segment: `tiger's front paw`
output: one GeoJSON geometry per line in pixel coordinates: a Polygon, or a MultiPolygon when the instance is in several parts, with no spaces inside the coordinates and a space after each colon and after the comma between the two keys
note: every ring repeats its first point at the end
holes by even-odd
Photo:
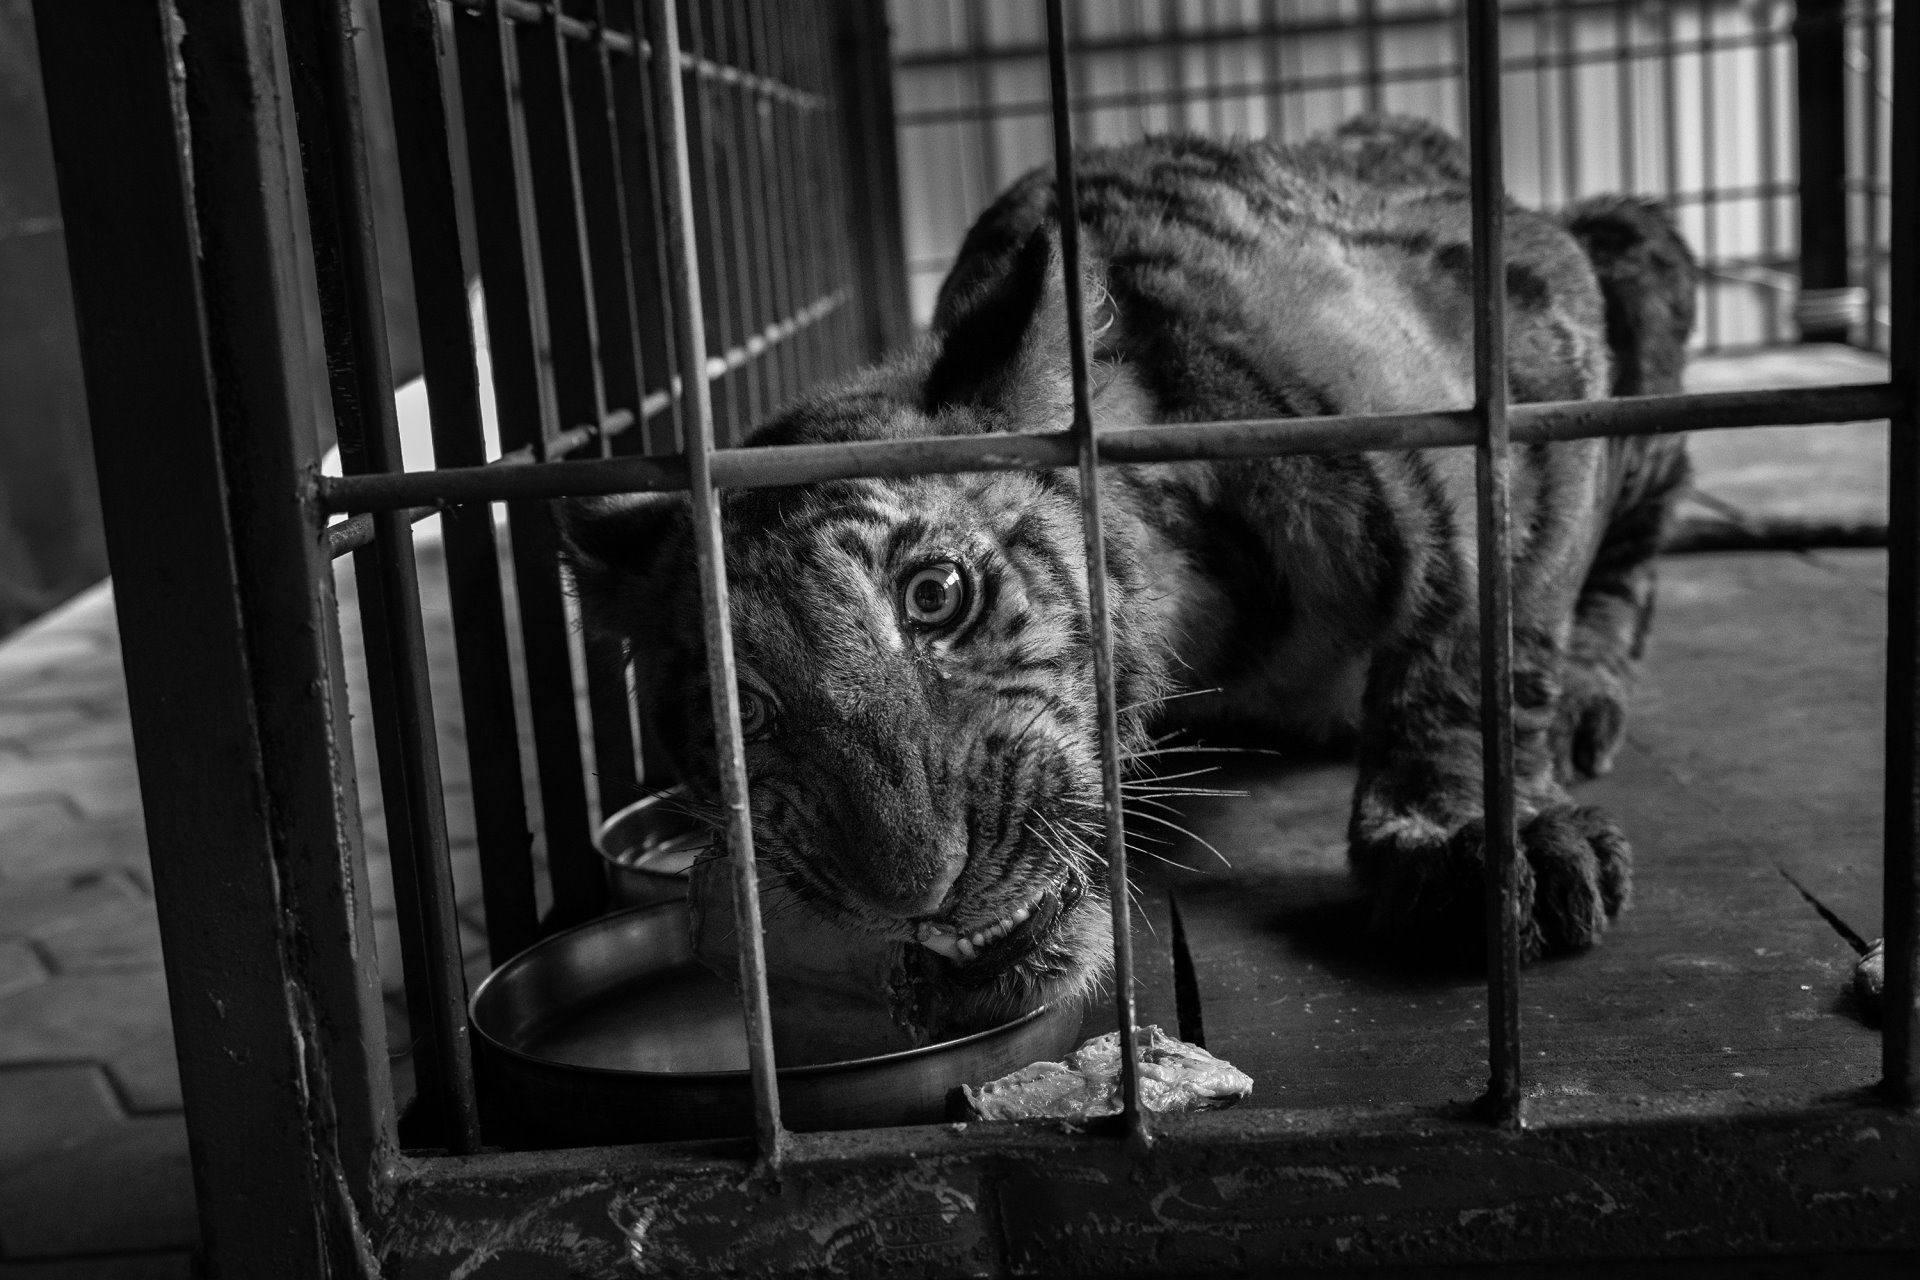
{"type": "MultiPolygon", "coordinates": [[[[1355,840],[1351,861],[1373,900],[1372,932],[1399,950],[1451,964],[1473,963],[1484,955],[1485,917],[1484,877],[1485,835],[1482,819],[1475,818],[1449,833],[1421,819],[1409,817],[1380,824],[1376,832],[1355,840]]],[[[1582,950],[1594,945],[1629,897],[1631,848],[1614,821],[1598,808],[1558,803],[1522,820],[1519,832],[1521,849],[1516,888],[1520,918],[1520,950],[1523,961],[1582,950]]]]}
{"type": "Polygon", "coordinates": [[[1600,777],[1611,771],[1617,751],[1624,740],[1629,692],[1626,681],[1616,674],[1596,665],[1569,663],[1564,675],[1551,740],[1557,776],[1564,784],[1600,777]]]}

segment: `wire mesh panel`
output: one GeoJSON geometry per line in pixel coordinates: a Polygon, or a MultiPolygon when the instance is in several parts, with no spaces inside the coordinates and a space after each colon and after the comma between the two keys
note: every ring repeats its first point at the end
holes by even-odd
{"type": "MultiPolygon", "coordinates": [[[[1705,271],[1697,346],[1717,350],[1794,341],[1805,327],[1801,304],[1796,37],[1809,5],[1701,0],[1652,5],[1630,0],[1509,0],[1503,7],[1502,95],[1510,127],[1504,173],[1511,196],[1529,208],[1558,209],[1602,191],[1656,196],[1672,206],[1705,271]]],[[[1296,142],[1366,110],[1427,117],[1464,136],[1466,104],[1460,0],[1333,0],[1312,4],[1127,3],[1076,5],[1077,133],[1084,142],[1116,142],[1172,130],[1296,142]]],[[[1008,0],[894,0],[895,60],[912,294],[922,323],[966,226],[1004,185],[1047,157],[1044,45],[1037,9],[1008,0]]],[[[1838,235],[1839,293],[1823,285],[1810,327],[1843,336],[1884,348],[1884,318],[1870,327],[1862,294],[1884,270],[1884,207],[1867,212],[1866,191],[1886,192],[1885,118],[1884,94],[1889,0],[1832,7],[1835,111],[1842,77],[1853,127],[1837,116],[1814,145],[1852,175],[1854,264],[1847,278],[1848,218],[1824,213],[1816,223],[1838,235]]]]}

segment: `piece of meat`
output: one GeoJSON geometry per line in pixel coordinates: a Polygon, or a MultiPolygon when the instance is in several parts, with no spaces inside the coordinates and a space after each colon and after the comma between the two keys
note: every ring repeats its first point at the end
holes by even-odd
{"type": "MultiPolygon", "coordinates": [[[[1045,1119],[1082,1119],[1118,1113],[1121,1108],[1121,1059],[1117,1030],[1089,1040],[1062,1062],[1040,1062],[978,1087],[963,1086],[964,1099],[975,1118],[991,1120],[1045,1119]]],[[[1231,1105],[1252,1092],[1252,1078],[1201,1048],[1167,1035],[1156,1025],[1135,1028],[1140,1054],[1140,1104],[1145,1110],[1162,1113],[1205,1110],[1231,1105]]]]}

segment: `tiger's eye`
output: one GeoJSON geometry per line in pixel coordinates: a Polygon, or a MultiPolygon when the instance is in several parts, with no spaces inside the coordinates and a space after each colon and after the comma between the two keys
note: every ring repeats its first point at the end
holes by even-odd
{"type": "Polygon", "coordinates": [[[772,712],[767,699],[750,689],[742,688],[738,690],[739,698],[740,720],[742,736],[750,738],[763,733],[771,723],[772,712]]]}
{"type": "Polygon", "coordinates": [[[963,614],[967,596],[967,582],[961,568],[951,561],[942,561],[919,568],[907,579],[903,591],[903,609],[908,620],[922,627],[937,628],[951,624],[963,614]]]}

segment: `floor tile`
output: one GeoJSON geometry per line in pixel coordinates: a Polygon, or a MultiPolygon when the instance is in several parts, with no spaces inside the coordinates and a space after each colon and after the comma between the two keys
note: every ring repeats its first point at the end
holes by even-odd
{"type": "Polygon", "coordinates": [[[162,962],[160,934],[153,903],[143,898],[128,898],[107,903],[34,932],[32,938],[60,974],[73,974],[157,968],[162,962]]]}
{"type": "Polygon", "coordinates": [[[137,1251],[181,1250],[193,1247],[199,1237],[183,1119],[176,1116],[137,1117],[103,1129],[83,1141],[0,1180],[0,1255],[15,1260],[137,1251]]]}
{"type": "Polygon", "coordinates": [[[104,1127],[124,1123],[125,1115],[101,1070],[90,1064],[0,1069],[0,1177],[35,1163],[49,1155],[74,1146],[104,1127]]]}
{"type": "Polygon", "coordinates": [[[27,879],[66,872],[119,870],[144,882],[148,863],[148,848],[143,817],[138,812],[93,819],[81,819],[63,802],[51,802],[26,815],[20,806],[0,806],[0,883],[7,879],[27,879]],[[9,815],[23,814],[9,829],[9,815]]]}
{"type": "Polygon", "coordinates": [[[184,1250],[157,1253],[136,1253],[113,1255],[98,1255],[37,1262],[10,1263],[0,1260],[0,1280],[190,1280],[194,1275],[192,1255],[184,1250]]]}
{"type": "Polygon", "coordinates": [[[96,817],[140,812],[140,794],[136,764],[130,754],[97,757],[75,756],[46,759],[31,758],[0,773],[0,805],[12,798],[66,797],[85,816],[96,817]]]}
{"type": "Polygon", "coordinates": [[[156,970],[113,974],[56,976],[0,1000],[0,1064],[106,1059],[133,1044],[155,1037],[171,1025],[164,976],[156,970]]]}
{"type": "Polygon", "coordinates": [[[0,938],[25,937],[119,902],[139,901],[139,894],[125,875],[114,868],[92,867],[80,870],[48,872],[29,876],[9,876],[0,883],[0,938]]]}
{"type": "Polygon", "coordinates": [[[173,1031],[169,1028],[161,1034],[131,1045],[107,1061],[106,1070],[129,1110],[141,1114],[180,1110],[183,1104],[173,1031]]]}
{"type": "Polygon", "coordinates": [[[38,983],[47,978],[47,968],[32,948],[26,943],[16,940],[0,941],[0,998],[38,983]]]}

